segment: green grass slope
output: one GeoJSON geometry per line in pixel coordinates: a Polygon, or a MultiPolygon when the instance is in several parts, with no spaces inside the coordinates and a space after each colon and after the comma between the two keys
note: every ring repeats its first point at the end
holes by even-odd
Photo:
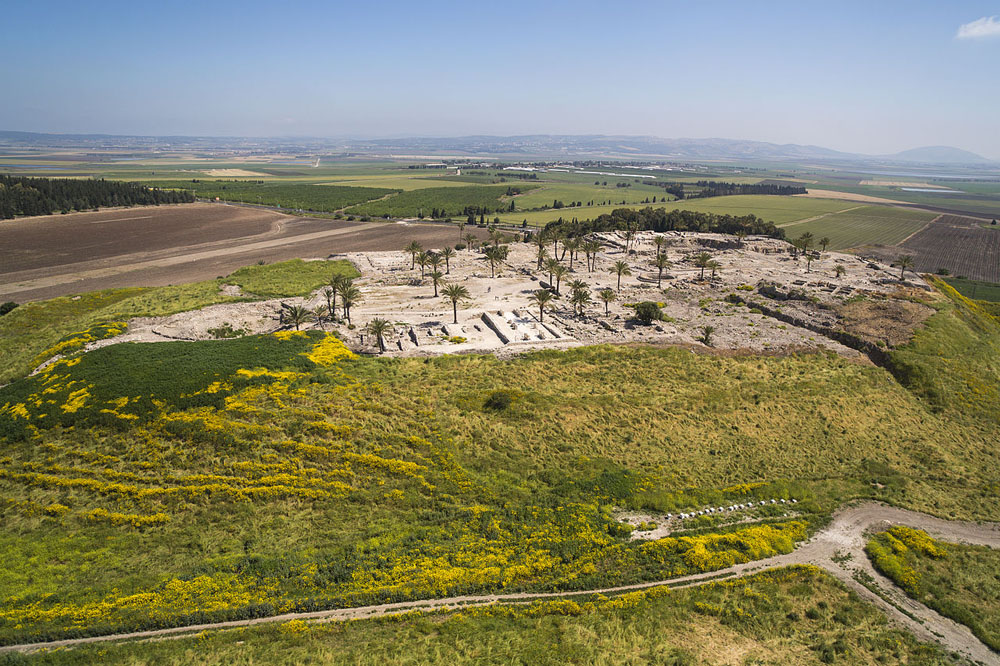
{"type": "Polygon", "coordinates": [[[612,599],[594,598],[534,603],[526,606],[481,608],[455,613],[412,614],[401,617],[330,624],[288,623],[204,634],[177,640],[111,645],[91,645],[9,658],[11,664],[89,664],[93,663],[194,664],[454,664],[661,664],[675,666],[726,664],[908,664],[912,666],[948,663],[946,657],[937,647],[917,642],[910,634],[890,626],[877,610],[859,600],[828,576],[812,568],[798,567],[760,574],[742,580],[712,584],[696,589],[668,591],[661,587],[612,599]]]}
{"type": "Polygon", "coordinates": [[[311,262],[293,260],[286,262],[245,267],[226,278],[182,285],[153,288],[128,288],[107,290],[25,304],[0,317],[0,385],[25,375],[55,354],[78,350],[87,342],[96,339],[89,328],[115,321],[120,329],[130,317],[163,316],[200,308],[219,303],[253,299],[305,295],[327,283],[334,274],[357,276],[356,269],[347,261],[311,262]],[[247,295],[240,297],[228,296],[219,291],[222,284],[239,285],[247,295]]]}
{"type": "Polygon", "coordinates": [[[866,550],[874,566],[898,585],[909,595],[948,617],[969,627],[975,635],[993,650],[1000,651],[1000,552],[984,546],[974,546],[936,541],[922,531],[898,525],[872,538],[866,546],[866,550]]]}
{"type": "Polygon", "coordinates": [[[830,355],[706,356],[683,349],[603,346],[526,355],[506,362],[487,356],[398,359],[355,358],[332,336],[293,333],[200,343],[119,345],[64,360],[0,390],[0,556],[0,641],[12,642],[492,590],[568,590],[665,578],[786,552],[839,503],[851,498],[870,497],[946,516],[999,519],[995,467],[996,422],[991,401],[967,386],[966,374],[978,364],[982,384],[996,388],[996,319],[948,291],[937,313],[895,363],[909,390],[885,371],[830,355]],[[634,541],[612,514],[613,506],[668,511],[755,498],[794,497],[801,501],[792,515],[770,510],[758,523],[720,527],[708,518],[681,535],[655,541],[634,541]],[[506,391],[511,405],[496,410],[489,399],[497,391],[506,391]]]}

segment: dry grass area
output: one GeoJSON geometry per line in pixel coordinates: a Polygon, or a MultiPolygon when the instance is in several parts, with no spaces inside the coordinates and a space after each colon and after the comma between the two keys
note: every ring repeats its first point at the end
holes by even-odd
{"type": "Polygon", "coordinates": [[[806,194],[792,195],[805,198],[820,198],[862,202],[867,203],[900,204],[908,204],[905,202],[879,197],[854,193],[829,190],[813,189],[809,189],[806,194]]]}
{"type": "MultiPolygon", "coordinates": [[[[914,298],[914,294],[901,291],[896,296],[876,299],[850,302],[838,307],[837,312],[841,319],[845,330],[876,343],[880,340],[891,347],[905,344],[912,336],[914,331],[936,311],[927,304],[906,299],[914,298]]],[[[929,300],[927,293],[919,293],[918,298],[929,300]]]]}

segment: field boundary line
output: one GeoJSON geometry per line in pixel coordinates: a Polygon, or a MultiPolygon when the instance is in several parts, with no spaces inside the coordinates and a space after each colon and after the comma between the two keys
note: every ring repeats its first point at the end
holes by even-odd
{"type": "Polygon", "coordinates": [[[945,214],[939,214],[934,218],[896,244],[896,247],[900,247],[902,246],[913,237],[927,229],[930,225],[936,222],[942,218],[945,214]]]}
{"type": "Polygon", "coordinates": [[[844,209],[838,211],[834,211],[799,220],[796,220],[775,226],[779,228],[784,228],[796,225],[803,224],[854,210],[865,207],[864,204],[844,209]]]}

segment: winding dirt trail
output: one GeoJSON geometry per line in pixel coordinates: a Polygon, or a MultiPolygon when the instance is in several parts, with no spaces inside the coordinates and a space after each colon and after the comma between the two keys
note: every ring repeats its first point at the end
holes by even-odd
{"type": "Polygon", "coordinates": [[[289,613],[270,617],[74,639],[0,647],[0,652],[29,652],[44,648],[68,647],[110,641],[181,638],[202,631],[251,626],[292,620],[321,621],[340,621],[398,614],[416,610],[443,610],[500,603],[523,603],[530,600],[596,594],[611,594],[665,585],[675,589],[706,584],[723,577],[741,576],[769,569],[798,564],[811,564],[821,567],[862,598],[876,605],[889,617],[923,640],[932,641],[977,663],[1000,665],[1000,656],[977,639],[967,627],[942,616],[907,596],[890,581],[874,570],[864,552],[865,534],[901,524],[925,530],[932,536],[941,540],[1000,548],[1000,523],[974,523],[948,520],[872,502],[844,507],[835,513],[829,525],[790,553],[710,572],[665,580],[607,588],[548,593],[522,593],[462,596],[301,613],[289,613]],[[854,579],[857,571],[870,576],[877,593],[854,579]]]}

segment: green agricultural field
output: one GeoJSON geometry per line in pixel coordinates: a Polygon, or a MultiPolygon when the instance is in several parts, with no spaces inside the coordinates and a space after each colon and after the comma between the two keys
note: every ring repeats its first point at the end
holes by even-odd
{"type": "Polygon", "coordinates": [[[954,277],[941,278],[958,291],[964,296],[971,299],[1000,303],[1000,284],[975,280],[963,279],[954,277]]]}
{"type": "Polygon", "coordinates": [[[399,192],[399,190],[381,187],[357,187],[336,185],[321,187],[306,183],[287,183],[278,181],[218,180],[213,179],[196,182],[186,181],[164,181],[148,183],[162,188],[185,189],[194,191],[198,198],[218,198],[223,200],[326,212],[334,212],[355,204],[373,200],[399,192]]]}
{"type": "Polygon", "coordinates": [[[886,206],[855,204],[847,208],[802,221],[779,224],[785,231],[788,238],[795,238],[807,232],[812,234],[816,239],[827,237],[831,240],[828,250],[839,250],[867,245],[896,245],[921,229],[938,215],[932,212],[886,206]]]}
{"type": "MultiPolygon", "coordinates": [[[[761,195],[738,195],[657,203],[653,207],[665,207],[720,214],[743,215],[752,213],[766,220],[779,224],[806,219],[810,217],[843,210],[857,205],[850,202],[799,197],[761,195]]],[[[526,218],[530,226],[542,226],[561,217],[565,219],[576,218],[582,220],[593,219],[623,206],[614,205],[556,210],[506,213],[499,215],[504,223],[519,224],[526,218]]]]}
{"type": "Polygon", "coordinates": [[[402,176],[394,174],[358,178],[352,177],[326,182],[317,182],[316,185],[341,187],[345,186],[360,187],[370,187],[387,188],[406,191],[430,188],[455,187],[459,188],[468,186],[470,183],[457,182],[443,176],[433,176],[425,174],[419,176],[402,176]]]}
{"type": "Polygon", "coordinates": [[[440,216],[463,217],[462,212],[468,206],[484,209],[490,213],[506,208],[509,204],[508,192],[512,187],[524,192],[537,186],[529,184],[512,183],[497,185],[469,185],[462,187],[437,187],[407,191],[376,201],[351,207],[347,212],[358,215],[402,217],[430,216],[434,208],[445,213],[440,216]]]}
{"type": "Polygon", "coordinates": [[[874,566],[898,585],[909,595],[949,618],[966,625],[987,645],[1000,653],[1000,575],[1000,551],[988,547],[949,543],[934,540],[922,531],[898,525],[876,536],[869,541],[866,550],[874,566]]]}
{"type": "MultiPolygon", "coordinates": [[[[991,187],[970,187],[967,194],[942,194],[919,192],[909,192],[898,187],[872,186],[853,184],[846,184],[840,181],[816,184],[809,189],[821,190],[823,189],[869,195],[904,202],[964,211],[972,214],[996,216],[1000,214],[1000,196],[991,187]]],[[[953,187],[965,191],[962,183],[956,181],[953,187]]],[[[950,179],[947,183],[937,182],[938,186],[953,183],[950,179]]]]}
{"type": "Polygon", "coordinates": [[[572,202],[581,202],[585,207],[592,201],[597,205],[621,204],[624,200],[628,204],[639,204],[655,197],[658,201],[663,198],[674,199],[673,195],[669,195],[661,188],[643,184],[634,184],[630,187],[622,188],[617,187],[610,180],[608,186],[590,184],[548,183],[541,183],[539,188],[515,198],[515,202],[518,210],[529,210],[535,208],[551,208],[556,200],[568,205],[572,202]]]}
{"type": "Polygon", "coordinates": [[[54,354],[46,352],[66,340],[97,324],[142,316],[162,316],[195,309],[218,303],[272,297],[305,295],[323,285],[335,274],[356,275],[354,267],[346,261],[308,262],[294,260],[270,265],[244,267],[226,278],[190,284],[164,287],[115,289],[24,304],[0,318],[0,383],[4,383],[27,373],[54,354]],[[248,295],[241,297],[227,296],[220,291],[221,284],[238,284],[248,295]]]}
{"type": "Polygon", "coordinates": [[[739,655],[742,663],[833,663],[845,664],[904,663],[915,666],[946,664],[946,657],[937,646],[919,643],[908,633],[888,625],[882,613],[845,591],[832,577],[803,566],[759,574],[746,579],[673,592],[660,588],[609,599],[593,598],[469,609],[454,613],[415,613],[400,617],[327,624],[288,623],[208,633],[176,640],[83,646],[24,656],[13,663],[38,664],[142,663],[147,664],[230,664],[234,663],[399,665],[432,663],[561,665],[566,663],[611,664],[671,664],[676,666],[727,663],[732,655],[739,655]]]}

